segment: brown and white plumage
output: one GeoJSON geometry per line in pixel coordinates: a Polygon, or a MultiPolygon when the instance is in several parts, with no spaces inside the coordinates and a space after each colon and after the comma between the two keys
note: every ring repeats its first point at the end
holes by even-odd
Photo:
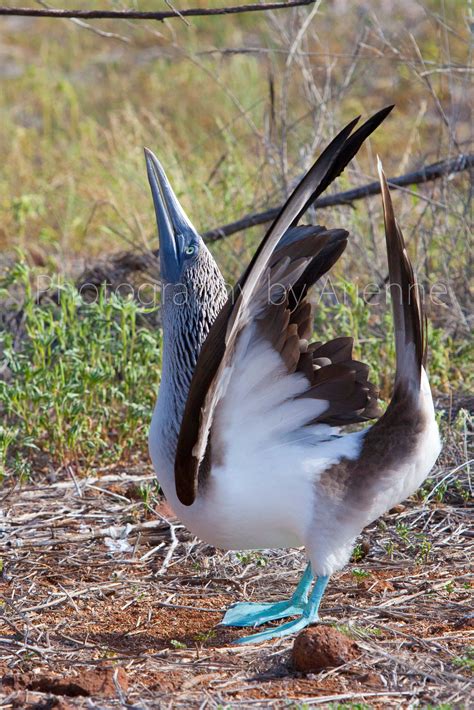
{"type": "MultiPolygon", "coordinates": [[[[159,399],[150,434],[150,450],[160,481],[178,516],[197,536],[221,548],[240,549],[304,545],[313,572],[319,579],[301,619],[313,620],[328,576],[347,562],[357,534],[370,522],[415,490],[426,477],[439,454],[440,444],[428,382],[423,365],[425,342],[422,307],[414,288],[414,277],[395,218],[385,179],[380,169],[392,297],[396,336],[397,366],[393,398],[386,412],[374,425],[362,431],[340,434],[339,427],[379,416],[376,388],[368,379],[368,366],[353,359],[351,338],[340,338],[324,343],[310,343],[314,315],[307,290],[332,266],[346,248],[348,234],[344,230],[295,226],[304,210],[342,170],[364,140],[388,113],[387,109],[372,118],[351,136],[353,121],[333,141],[293,193],[265,237],[233,293],[219,311],[200,350],[185,403],[173,458],[163,425],[168,414],[159,399]]],[[[258,640],[297,630],[290,622],[278,632],[259,635],[258,640]]],[[[286,617],[288,609],[272,616],[268,610],[259,619],[286,617]]]]}
{"type": "MultiPolygon", "coordinates": [[[[296,223],[307,208],[342,171],[355,154],[366,138],[384,119],[393,107],[387,107],[373,116],[351,135],[357,120],[350,122],[328,146],[291,195],[268,231],[230,298],[218,316],[201,351],[188,397],[177,447],[175,466],[176,487],[180,501],[188,505],[192,504],[196,494],[199,469],[205,456],[209,432],[215,406],[222,395],[222,388],[226,381],[224,374],[228,363],[234,352],[238,336],[259,312],[258,307],[265,295],[264,291],[274,259],[279,257],[277,247],[288,229],[296,223]]],[[[286,290],[294,287],[299,295],[306,294],[308,288],[333,265],[340,253],[340,246],[331,244],[331,235],[319,233],[312,239],[295,243],[293,255],[286,254],[279,264],[281,282],[284,278],[286,290]]],[[[279,280],[274,276],[274,284],[279,280]]]]}

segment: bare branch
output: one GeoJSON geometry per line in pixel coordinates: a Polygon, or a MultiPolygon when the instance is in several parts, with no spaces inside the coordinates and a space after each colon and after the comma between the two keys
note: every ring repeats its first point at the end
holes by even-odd
{"type": "MultiPolygon", "coordinates": [[[[424,167],[419,170],[388,179],[390,187],[405,187],[411,185],[420,184],[437,179],[443,176],[467,170],[474,167],[474,154],[460,154],[456,158],[440,161],[424,167]]],[[[212,242],[254,226],[269,222],[276,218],[281,208],[281,205],[262,212],[250,214],[234,222],[210,230],[203,234],[203,238],[208,242],[212,242]]],[[[378,182],[372,182],[363,186],[317,199],[313,204],[314,207],[321,208],[339,205],[349,204],[355,201],[380,193],[380,186],[378,182]]]]}
{"type": "Polygon", "coordinates": [[[182,10],[178,9],[158,12],[131,10],[94,10],[62,9],[44,9],[34,8],[0,7],[0,16],[19,16],[90,19],[140,19],[162,21],[167,19],[190,17],[223,15],[282,9],[313,4],[316,0],[288,0],[284,2],[255,3],[221,8],[191,8],[182,10]]]}

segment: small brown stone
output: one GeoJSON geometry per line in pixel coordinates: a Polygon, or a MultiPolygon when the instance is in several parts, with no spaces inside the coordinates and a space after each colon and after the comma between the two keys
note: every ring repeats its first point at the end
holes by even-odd
{"type": "Polygon", "coordinates": [[[389,512],[391,514],[396,514],[404,512],[406,510],[406,506],[402,505],[404,504],[399,504],[392,507],[389,512]]]}
{"type": "Polygon", "coordinates": [[[327,626],[313,626],[304,630],[296,637],[292,651],[292,663],[295,670],[306,673],[317,672],[326,668],[339,666],[355,658],[360,654],[356,643],[335,628],[327,626]]]}

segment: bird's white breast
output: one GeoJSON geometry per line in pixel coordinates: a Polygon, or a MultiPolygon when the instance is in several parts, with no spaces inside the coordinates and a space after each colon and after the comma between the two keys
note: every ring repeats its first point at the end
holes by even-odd
{"type": "Polygon", "coordinates": [[[255,340],[241,357],[237,354],[226,392],[216,410],[214,429],[223,463],[212,468],[209,478],[192,506],[183,506],[177,499],[174,483],[173,465],[166,453],[164,421],[159,411],[155,411],[150,434],[150,451],[157,474],[166,496],[179,519],[197,536],[213,545],[226,549],[242,549],[304,545],[315,511],[315,483],[323,470],[344,458],[356,458],[361,446],[361,434],[352,434],[339,438],[334,437],[334,432],[326,425],[304,426],[327,408],[327,401],[307,398],[294,399],[309,387],[306,378],[300,374],[289,375],[279,355],[264,340],[255,340]]]}

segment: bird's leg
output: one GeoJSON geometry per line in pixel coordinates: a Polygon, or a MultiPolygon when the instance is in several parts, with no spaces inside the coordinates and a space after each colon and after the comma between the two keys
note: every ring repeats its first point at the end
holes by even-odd
{"type": "Polygon", "coordinates": [[[317,578],[314,588],[300,618],[288,622],[284,624],[253,635],[240,638],[233,642],[239,644],[256,643],[274,638],[279,638],[296,633],[318,620],[318,612],[320,603],[329,579],[329,576],[322,576],[317,578]]]}
{"type": "Polygon", "coordinates": [[[273,603],[257,603],[243,602],[234,604],[227,610],[223,619],[219,624],[227,626],[257,626],[272,620],[301,615],[308,600],[308,596],[313,578],[310,564],[308,564],[304,573],[293,595],[289,600],[273,603]]]}

